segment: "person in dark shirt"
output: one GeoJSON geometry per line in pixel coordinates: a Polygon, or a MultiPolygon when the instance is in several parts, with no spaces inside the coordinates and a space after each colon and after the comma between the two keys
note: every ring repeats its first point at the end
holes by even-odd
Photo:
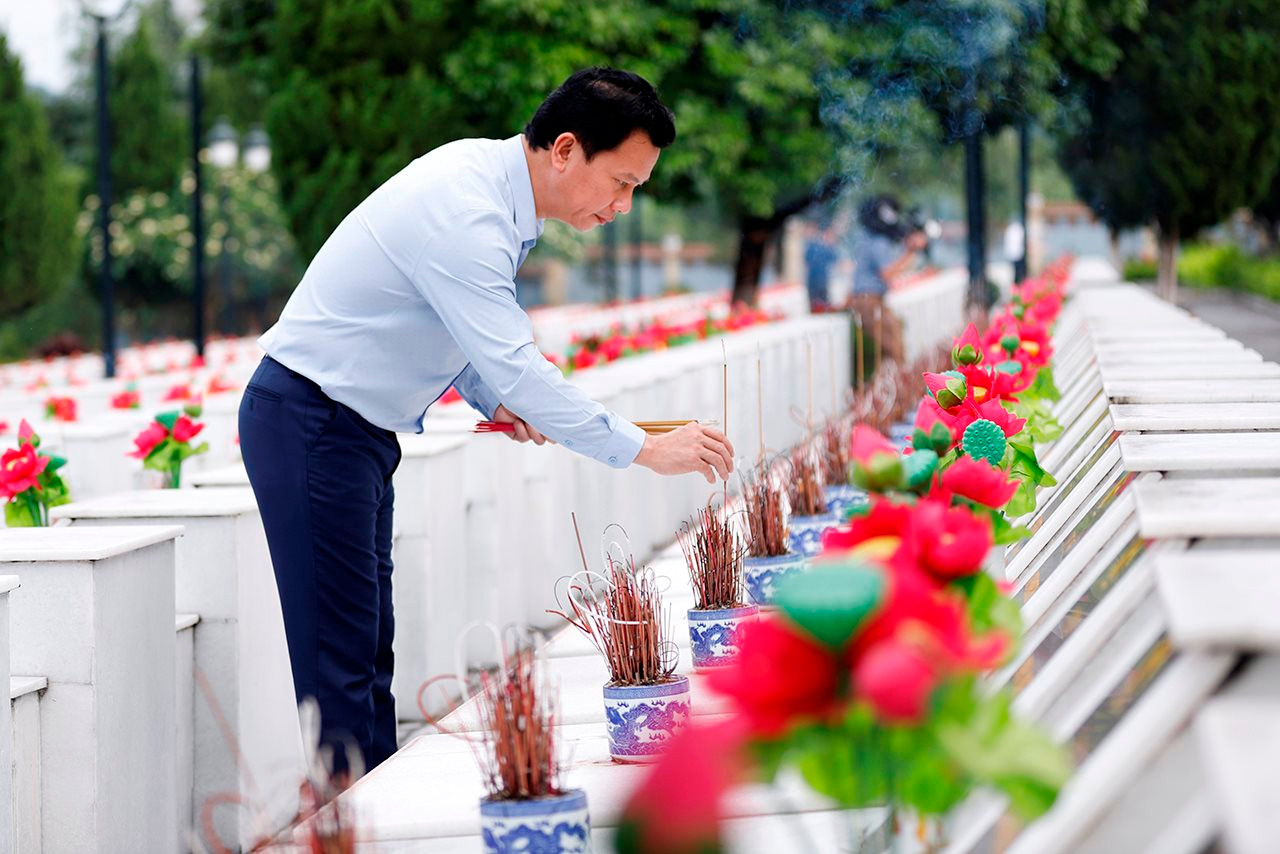
{"type": "Polygon", "coordinates": [[[804,258],[806,267],[806,284],[811,312],[816,313],[831,309],[831,301],[829,293],[829,283],[832,270],[838,260],[839,254],[835,246],[836,238],[834,227],[827,225],[819,228],[806,245],[804,258]]]}
{"type": "Polygon", "coordinates": [[[851,306],[874,341],[883,357],[899,362],[903,359],[901,322],[887,305],[885,298],[894,278],[902,273],[912,262],[918,252],[927,246],[928,241],[923,232],[907,230],[897,200],[890,196],[876,196],[864,203],[859,212],[859,220],[864,233],[855,253],[855,274],[851,306]]]}

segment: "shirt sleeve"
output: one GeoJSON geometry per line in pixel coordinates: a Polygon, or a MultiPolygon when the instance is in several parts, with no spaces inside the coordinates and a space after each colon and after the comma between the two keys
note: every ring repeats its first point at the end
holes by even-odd
{"type": "Polygon", "coordinates": [[[453,227],[427,242],[410,274],[413,283],[436,312],[470,363],[456,382],[460,394],[481,411],[500,403],[563,446],[616,468],[630,466],[644,443],[644,433],[638,427],[590,399],[541,354],[534,343],[531,322],[516,300],[514,281],[520,243],[509,216],[493,209],[463,211],[453,219],[453,227]]]}
{"type": "Polygon", "coordinates": [[[500,402],[496,394],[482,380],[472,364],[468,364],[461,374],[454,381],[454,387],[467,403],[487,419],[492,419],[500,402]]]}

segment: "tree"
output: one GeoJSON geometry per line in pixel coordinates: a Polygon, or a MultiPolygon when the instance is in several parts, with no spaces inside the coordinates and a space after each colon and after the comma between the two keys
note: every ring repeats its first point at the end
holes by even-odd
{"type": "Polygon", "coordinates": [[[506,136],[519,130],[546,93],[576,69],[593,64],[609,64],[641,72],[661,89],[677,116],[678,142],[663,158],[650,191],[686,201],[716,198],[739,224],[742,237],[736,269],[735,297],[753,299],[766,243],[788,216],[839,189],[838,147],[823,116],[823,104],[841,81],[820,86],[825,76],[836,77],[845,58],[838,35],[818,15],[763,0],[668,0],[660,3],[630,0],[579,9],[559,0],[463,2],[447,0],[390,5],[347,2],[320,4],[298,0],[222,0],[211,7],[210,45],[215,58],[268,82],[268,124],[285,206],[303,252],[312,255],[341,218],[370,191],[414,157],[443,142],[469,135],[506,136]]]}
{"type": "Polygon", "coordinates": [[[6,188],[0,195],[0,317],[10,320],[66,287],[75,261],[74,240],[75,204],[72,186],[64,170],[61,158],[51,140],[47,122],[39,103],[25,89],[20,62],[8,50],[6,37],[0,32],[0,187],[6,188]]]}
{"type": "Polygon", "coordinates": [[[188,133],[175,99],[175,83],[172,71],[156,50],[153,42],[151,16],[144,15],[139,18],[136,28],[117,50],[111,64],[109,99],[112,119],[111,136],[111,167],[113,191],[122,196],[136,190],[167,192],[173,189],[183,165],[184,156],[188,150],[188,133]]]}
{"type": "Polygon", "coordinates": [[[1266,0],[1151,0],[1141,33],[1122,33],[1115,38],[1123,57],[1110,76],[1077,71],[1071,83],[1082,109],[1060,147],[1062,161],[1078,194],[1113,231],[1156,223],[1159,243],[1159,290],[1168,299],[1175,298],[1177,243],[1220,221],[1236,208],[1251,205],[1270,184],[1280,156],[1280,6],[1266,0]]]}

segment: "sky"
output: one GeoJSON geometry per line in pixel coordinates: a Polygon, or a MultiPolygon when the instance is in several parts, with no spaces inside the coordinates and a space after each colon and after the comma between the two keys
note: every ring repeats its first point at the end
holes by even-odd
{"type": "MultiPolygon", "coordinates": [[[[72,84],[73,70],[69,56],[75,45],[77,32],[88,23],[83,19],[79,0],[0,0],[0,30],[5,33],[9,48],[21,58],[27,83],[57,93],[65,91],[72,84]]],[[[189,13],[200,5],[198,0],[170,0],[179,14],[189,13]]],[[[109,0],[117,6],[121,0],[109,0]]]]}

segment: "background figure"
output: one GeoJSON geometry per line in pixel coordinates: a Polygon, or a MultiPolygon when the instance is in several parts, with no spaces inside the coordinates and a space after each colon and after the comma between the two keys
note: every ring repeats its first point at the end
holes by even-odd
{"type": "Polygon", "coordinates": [[[839,256],[836,244],[836,230],[833,224],[816,225],[805,247],[806,282],[810,311],[815,313],[829,310],[832,306],[829,288],[831,275],[839,256]]]}
{"type": "MultiPolygon", "coordinates": [[[[859,210],[859,222],[864,233],[855,253],[856,262],[851,307],[859,316],[866,337],[874,341],[875,363],[882,357],[900,362],[903,358],[901,323],[886,304],[885,298],[894,278],[902,273],[912,262],[917,252],[925,248],[929,242],[927,236],[915,226],[907,223],[901,215],[901,206],[893,196],[881,195],[866,200],[859,210]]],[[[864,363],[873,368],[872,360],[864,358],[864,363]]]]}

